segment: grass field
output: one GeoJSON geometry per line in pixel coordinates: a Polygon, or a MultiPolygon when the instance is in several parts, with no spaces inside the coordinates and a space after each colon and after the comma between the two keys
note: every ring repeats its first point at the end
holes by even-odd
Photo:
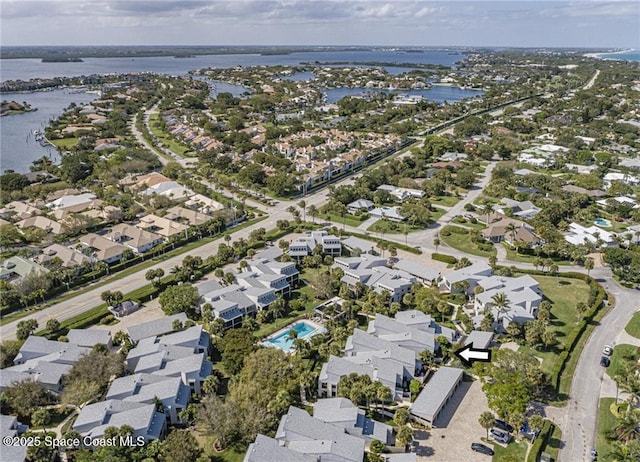
{"type": "Polygon", "coordinates": [[[607,460],[608,455],[611,450],[611,446],[606,438],[606,434],[615,428],[617,421],[616,417],[612,413],[610,409],[615,400],[614,398],[601,398],[599,404],[597,425],[596,448],[599,460],[607,460]]]}
{"type": "Polygon", "coordinates": [[[534,276],[539,283],[544,296],[552,303],[551,318],[549,328],[555,332],[559,343],[556,348],[545,351],[539,351],[523,345],[519,350],[531,353],[543,359],[542,368],[547,373],[552,371],[559,352],[567,347],[564,343],[570,332],[577,327],[578,316],[575,306],[579,301],[587,302],[589,290],[588,285],[582,280],[551,276],[539,276],[534,276]]]}
{"type": "Polygon", "coordinates": [[[625,365],[630,363],[635,364],[639,357],[637,346],[626,344],[615,345],[611,359],[611,365],[606,369],[606,373],[612,378],[625,372],[625,365]]]}
{"type": "Polygon", "coordinates": [[[496,462],[501,462],[507,457],[511,457],[511,460],[515,460],[524,461],[526,456],[527,448],[527,443],[523,441],[519,442],[519,443],[513,441],[505,447],[495,443],[493,448],[495,453],[492,460],[496,462]]]}
{"type": "Polygon", "coordinates": [[[356,227],[360,226],[367,218],[362,219],[350,214],[346,214],[342,217],[339,215],[331,213],[324,213],[317,216],[316,219],[320,221],[324,219],[340,224],[345,224],[349,226],[356,227]]]}
{"type": "Polygon", "coordinates": [[[637,311],[626,326],[625,329],[628,334],[636,338],[640,339],[640,311],[637,311]]]}
{"type": "Polygon", "coordinates": [[[437,197],[431,197],[429,198],[429,202],[447,207],[451,207],[458,203],[461,199],[455,196],[439,196],[437,197]]]}
{"type": "Polygon", "coordinates": [[[407,223],[401,223],[385,219],[381,219],[370,225],[367,231],[388,234],[401,234],[405,232],[405,229],[409,233],[420,230],[425,229],[425,226],[412,225],[407,223]]]}
{"type": "Polygon", "coordinates": [[[478,248],[475,244],[471,242],[471,234],[462,234],[452,233],[448,236],[446,236],[442,233],[440,233],[440,238],[442,242],[449,246],[469,254],[485,257],[495,256],[498,253],[494,246],[491,252],[484,251],[478,248]]]}
{"type": "Polygon", "coordinates": [[[54,144],[57,148],[64,149],[68,149],[75,146],[78,142],[78,138],[74,137],[70,137],[72,138],[68,138],[56,139],[50,140],[52,144],[54,144]]]}

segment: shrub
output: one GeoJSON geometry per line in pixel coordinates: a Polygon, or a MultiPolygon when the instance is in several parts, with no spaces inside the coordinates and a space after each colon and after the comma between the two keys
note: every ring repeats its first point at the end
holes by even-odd
{"type": "Polygon", "coordinates": [[[457,259],[454,257],[449,255],[437,253],[433,253],[432,255],[432,259],[434,260],[443,262],[449,264],[453,264],[457,263],[457,259]]]}
{"type": "Polygon", "coordinates": [[[533,444],[526,460],[526,462],[537,462],[540,458],[540,457],[552,434],[555,427],[549,420],[545,420],[543,427],[540,432],[537,438],[533,444]]]}

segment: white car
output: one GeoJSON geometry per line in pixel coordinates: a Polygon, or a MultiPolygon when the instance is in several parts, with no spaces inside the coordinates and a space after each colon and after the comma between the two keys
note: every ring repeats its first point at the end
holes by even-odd
{"type": "Polygon", "coordinates": [[[510,436],[506,433],[502,431],[496,429],[492,429],[490,432],[490,436],[495,440],[497,441],[505,444],[509,442],[510,438],[510,436]]]}
{"type": "Polygon", "coordinates": [[[603,353],[608,356],[611,356],[613,352],[613,350],[612,346],[608,345],[605,345],[603,349],[603,353]]]}

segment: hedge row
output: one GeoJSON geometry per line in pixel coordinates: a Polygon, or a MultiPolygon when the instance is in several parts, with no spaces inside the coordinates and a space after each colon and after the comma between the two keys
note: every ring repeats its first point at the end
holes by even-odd
{"type": "Polygon", "coordinates": [[[449,255],[437,253],[433,253],[432,255],[432,259],[434,260],[443,262],[449,264],[453,264],[457,263],[457,259],[454,257],[449,255]]]}
{"type": "MultiPolygon", "coordinates": [[[[576,328],[572,330],[567,339],[568,347],[558,355],[555,365],[550,375],[551,384],[558,393],[560,389],[561,380],[570,356],[577,346],[586,330],[603,305],[606,298],[606,291],[599,285],[595,279],[582,273],[572,272],[561,273],[562,277],[582,280],[588,284],[592,293],[595,292],[595,297],[590,293],[590,298],[593,296],[592,302],[576,328]]],[[[548,276],[550,273],[538,270],[518,269],[518,272],[535,275],[544,275],[548,276]]]]}
{"type": "Polygon", "coordinates": [[[542,428],[540,433],[535,441],[532,446],[527,457],[526,462],[538,462],[541,456],[553,433],[555,427],[553,423],[548,420],[545,420],[542,428]]]}

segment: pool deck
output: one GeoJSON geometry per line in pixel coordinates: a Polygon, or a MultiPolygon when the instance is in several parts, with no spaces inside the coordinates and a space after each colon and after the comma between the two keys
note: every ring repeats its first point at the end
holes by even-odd
{"type": "MultiPolygon", "coordinates": [[[[259,344],[268,344],[270,340],[277,337],[281,335],[285,332],[290,329],[295,325],[302,322],[306,323],[316,328],[306,336],[301,338],[309,338],[321,332],[326,330],[322,325],[317,322],[308,319],[302,318],[287,325],[261,340],[259,344]]],[[[264,346],[278,347],[275,345],[271,344],[264,346]]]]}

